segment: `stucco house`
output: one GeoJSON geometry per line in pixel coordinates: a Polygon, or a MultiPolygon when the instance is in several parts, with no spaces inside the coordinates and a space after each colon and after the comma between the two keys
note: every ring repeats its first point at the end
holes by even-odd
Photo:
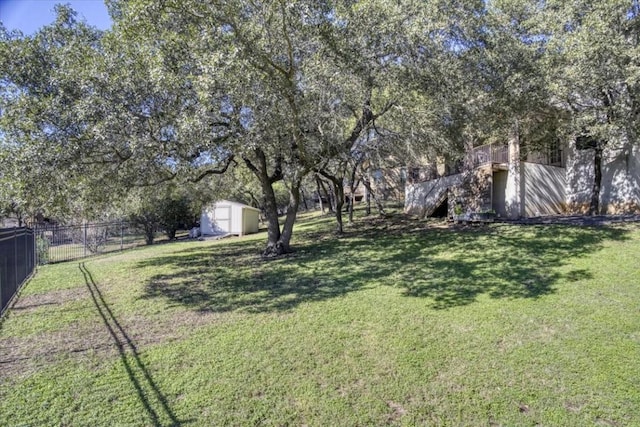
{"type": "MultiPolygon", "coordinates": [[[[409,182],[405,188],[405,212],[423,217],[445,212],[448,217],[452,217],[456,206],[465,213],[491,211],[504,218],[531,217],[558,214],[586,213],[589,209],[593,185],[594,169],[594,149],[578,149],[575,140],[560,144],[544,153],[534,152],[522,155],[519,144],[513,140],[504,145],[491,144],[473,148],[467,153],[466,166],[460,173],[445,174],[420,182],[409,182]]],[[[607,147],[603,154],[602,181],[600,196],[600,209],[602,214],[640,213],[640,147],[629,144],[624,147],[607,147]]]]}

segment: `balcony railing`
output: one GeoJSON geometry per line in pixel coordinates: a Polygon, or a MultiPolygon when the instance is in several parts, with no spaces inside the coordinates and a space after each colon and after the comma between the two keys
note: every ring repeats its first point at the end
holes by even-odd
{"type": "Polygon", "coordinates": [[[563,154],[561,150],[556,148],[557,149],[552,149],[545,153],[541,152],[532,152],[527,155],[526,160],[527,162],[536,163],[553,166],[564,167],[563,154]]]}
{"type": "MultiPolygon", "coordinates": [[[[508,146],[501,144],[489,144],[473,148],[472,154],[473,166],[476,167],[488,164],[504,164],[509,162],[508,157],[508,146]]],[[[564,167],[564,158],[562,150],[557,147],[555,148],[550,148],[545,151],[531,151],[521,158],[521,160],[532,163],[537,163],[545,165],[558,166],[564,167]]]]}
{"type": "Polygon", "coordinates": [[[508,146],[501,144],[489,144],[473,148],[473,165],[477,167],[485,164],[500,163],[508,163],[508,146]]]}

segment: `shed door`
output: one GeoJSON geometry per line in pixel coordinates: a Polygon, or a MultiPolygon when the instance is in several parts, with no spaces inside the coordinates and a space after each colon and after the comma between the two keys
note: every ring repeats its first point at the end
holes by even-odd
{"type": "Polygon", "coordinates": [[[214,216],[215,224],[215,228],[220,231],[229,232],[231,231],[231,206],[227,205],[224,205],[215,207],[215,218],[214,216]]]}

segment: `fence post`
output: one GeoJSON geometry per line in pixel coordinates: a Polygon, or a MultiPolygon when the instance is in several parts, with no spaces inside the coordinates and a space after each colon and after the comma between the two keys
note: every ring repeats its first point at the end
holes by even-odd
{"type": "Polygon", "coordinates": [[[124,231],[124,224],[121,220],[120,225],[121,236],[120,247],[121,252],[123,249],[124,231]]]}
{"type": "Polygon", "coordinates": [[[25,231],[24,250],[26,263],[25,264],[25,275],[28,277],[30,274],[31,258],[30,260],[29,238],[28,229],[25,225],[25,231]]]}
{"type": "Polygon", "coordinates": [[[38,257],[36,241],[36,227],[34,224],[33,229],[33,245],[34,253],[33,251],[34,257],[34,270],[38,264],[38,257]]]}
{"type": "Polygon", "coordinates": [[[83,255],[85,258],[87,255],[87,224],[88,223],[84,222],[83,241],[84,250],[83,255]]]}
{"type": "Polygon", "coordinates": [[[18,274],[17,253],[17,229],[18,228],[14,227],[14,269],[15,283],[15,287],[17,287],[18,279],[18,274]]]}
{"type": "Polygon", "coordinates": [[[24,272],[23,274],[25,278],[28,276],[29,266],[28,247],[29,249],[28,240],[28,236],[27,232],[28,230],[25,225],[23,239],[24,249],[23,253],[24,257],[24,272]]]}
{"type": "Polygon", "coordinates": [[[38,265],[38,258],[36,236],[36,229],[34,226],[33,233],[33,260],[34,264],[33,269],[36,270],[38,265]]]}
{"type": "MultiPolygon", "coordinates": [[[[4,308],[2,305],[2,270],[0,270],[0,315],[4,312],[4,308]]],[[[7,268],[7,264],[8,263],[4,262],[4,267],[6,271],[7,268]]],[[[2,262],[2,260],[0,257],[0,262],[2,262]]],[[[5,260],[6,262],[6,257],[5,260]]]]}

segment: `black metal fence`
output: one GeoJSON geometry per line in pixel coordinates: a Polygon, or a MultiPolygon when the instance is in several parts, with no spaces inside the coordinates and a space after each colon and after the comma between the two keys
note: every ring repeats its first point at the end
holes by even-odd
{"type": "Polygon", "coordinates": [[[33,230],[26,228],[13,228],[11,229],[0,229],[0,313],[3,313],[13,298],[27,278],[31,275],[35,268],[36,263],[35,244],[35,235],[33,230]]]}
{"type": "Polygon", "coordinates": [[[89,223],[78,225],[68,225],[64,226],[56,225],[39,226],[35,230],[35,240],[38,264],[46,264],[79,259],[95,255],[122,250],[145,244],[144,235],[126,222],[110,222],[108,223],[89,223]]]}

